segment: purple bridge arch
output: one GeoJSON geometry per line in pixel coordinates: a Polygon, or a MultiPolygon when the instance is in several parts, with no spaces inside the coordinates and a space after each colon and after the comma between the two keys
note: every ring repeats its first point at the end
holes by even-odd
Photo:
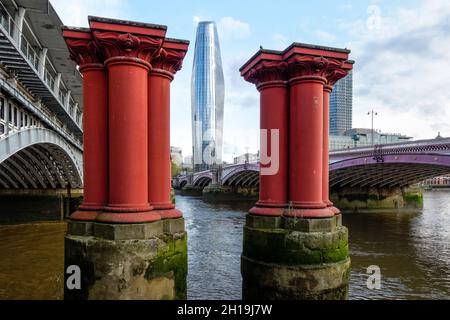
{"type": "MultiPolygon", "coordinates": [[[[431,177],[447,174],[450,174],[450,137],[441,139],[423,140],[384,145],[377,145],[373,147],[363,147],[330,152],[330,188],[357,187],[403,187],[417,183],[431,177]]],[[[205,187],[214,180],[219,184],[227,186],[255,187],[259,185],[259,163],[245,163],[225,166],[218,170],[209,170],[195,173],[191,176],[184,174],[178,176],[173,179],[173,188],[181,188],[190,183],[195,186],[205,187]]]]}

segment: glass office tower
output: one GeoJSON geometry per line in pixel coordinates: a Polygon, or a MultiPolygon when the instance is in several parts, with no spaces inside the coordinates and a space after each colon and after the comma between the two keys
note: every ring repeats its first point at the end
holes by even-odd
{"type": "Polygon", "coordinates": [[[330,135],[343,135],[345,131],[352,128],[352,89],[353,85],[352,76],[352,71],[345,77],[341,79],[336,83],[332,92],[330,96],[330,135]]]}
{"type": "Polygon", "coordinates": [[[192,125],[193,143],[193,153],[194,171],[199,171],[208,169],[213,165],[222,164],[222,146],[223,124],[224,102],[224,81],[218,35],[215,22],[205,21],[198,24],[195,46],[191,88],[192,125]]]}

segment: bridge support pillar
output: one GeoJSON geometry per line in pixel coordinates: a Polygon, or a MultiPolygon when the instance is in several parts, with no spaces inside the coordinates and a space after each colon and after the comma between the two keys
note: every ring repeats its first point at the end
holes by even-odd
{"type": "MultiPolygon", "coordinates": [[[[350,268],[350,259],[348,255],[348,230],[342,224],[340,215],[335,215],[336,211],[329,208],[326,202],[328,195],[323,188],[329,182],[323,183],[328,176],[323,167],[326,160],[328,169],[328,147],[324,151],[324,146],[328,141],[328,125],[323,117],[328,116],[324,109],[324,86],[330,77],[345,76],[344,66],[347,62],[349,51],[301,44],[294,44],[282,52],[261,49],[254,57],[241,68],[241,73],[247,81],[256,83],[261,94],[261,112],[263,120],[263,106],[266,102],[263,97],[264,84],[260,85],[261,74],[266,76],[273,82],[282,74],[284,83],[289,83],[287,91],[288,97],[284,100],[279,98],[269,103],[271,121],[277,117],[289,119],[290,123],[280,128],[289,128],[289,146],[285,148],[285,154],[289,154],[289,161],[280,162],[280,167],[287,173],[283,181],[275,180],[273,176],[265,177],[267,181],[276,181],[276,185],[271,187],[284,189],[286,182],[289,191],[285,199],[287,206],[281,211],[282,215],[261,215],[252,209],[247,216],[244,228],[243,252],[241,258],[241,271],[243,279],[243,299],[343,299],[347,297],[350,268]],[[278,103],[285,100],[289,107],[286,112],[278,103]]],[[[279,195],[272,189],[267,189],[264,198],[272,199],[279,195]]]]}
{"type": "Polygon", "coordinates": [[[83,75],[83,104],[84,108],[83,115],[84,150],[83,155],[84,197],[83,203],[79,207],[77,211],[72,214],[70,218],[74,220],[94,220],[97,216],[104,208],[108,200],[108,122],[107,103],[108,87],[106,71],[103,64],[102,58],[96,51],[92,50],[93,42],[91,32],[87,30],[73,29],[64,28],[63,33],[72,57],[80,66],[79,70],[83,75]]]}
{"type": "Polygon", "coordinates": [[[320,219],[300,219],[284,217],[266,217],[251,215],[247,215],[244,231],[243,252],[241,258],[241,271],[243,279],[243,299],[250,299],[346,299],[348,291],[348,283],[350,271],[350,260],[348,256],[348,230],[341,225],[341,215],[320,219]]]}
{"type": "MultiPolygon", "coordinates": [[[[108,120],[108,163],[109,169],[108,200],[102,211],[91,222],[86,219],[69,221],[65,244],[65,266],[79,266],[82,280],[81,289],[65,289],[65,299],[186,299],[187,245],[183,218],[171,203],[170,196],[169,93],[170,81],[174,72],[179,69],[187,47],[187,41],[165,39],[166,27],[140,23],[94,17],[89,17],[90,29],[85,30],[95,41],[85,49],[91,53],[98,53],[107,69],[108,114],[102,120],[108,120]],[[169,46],[174,43],[182,47],[183,55],[174,60],[171,49],[164,45],[165,40],[169,46]],[[156,180],[155,193],[149,192],[149,171],[156,180]],[[149,146],[160,158],[148,160],[149,146]],[[156,204],[158,210],[153,210],[152,203],[156,204]],[[155,172],[161,173],[156,177],[155,172]]],[[[90,130],[98,124],[92,118],[84,123],[90,130]]],[[[93,171],[87,171],[91,178],[98,173],[93,171]]],[[[95,148],[84,151],[95,154],[95,148]]]]}
{"type": "Polygon", "coordinates": [[[80,266],[82,282],[80,290],[70,290],[65,286],[65,299],[121,300],[138,299],[186,299],[187,253],[187,236],[185,231],[183,218],[176,218],[156,221],[152,223],[130,224],[115,224],[81,221],[70,221],[65,239],[65,271],[71,265],[80,266]]]}
{"type": "Polygon", "coordinates": [[[148,176],[149,180],[148,195],[149,202],[152,207],[160,213],[162,219],[173,218],[178,218],[182,216],[181,212],[177,210],[171,200],[171,170],[170,147],[170,84],[173,79],[174,74],[181,68],[181,64],[187,51],[189,42],[169,39],[166,39],[160,54],[158,58],[152,60],[152,68],[148,78],[148,126],[148,176]]]}

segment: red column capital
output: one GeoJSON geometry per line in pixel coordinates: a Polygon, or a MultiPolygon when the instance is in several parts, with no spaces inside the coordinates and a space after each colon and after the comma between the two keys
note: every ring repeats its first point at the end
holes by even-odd
{"type": "Polygon", "coordinates": [[[94,65],[98,65],[103,66],[104,57],[98,47],[95,43],[90,29],[82,28],[78,28],[62,27],[63,35],[70,54],[70,58],[77,63],[77,65],[81,68],[80,72],[83,72],[82,68],[88,66],[94,65]]]}
{"type": "Polygon", "coordinates": [[[180,70],[181,70],[183,61],[189,46],[189,41],[183,40],[174,39],[170,39],[166,38],[158,55],[151,61],[152,67],[152,73],[156,74],[157,73],[167,76],[171,80],[173,80],[173,75],[180,70]]]}
{"type": "Polygon", "coordinates": [[[255,84],[259,91],[263,90],[264,88],[276,86],[286,86],[286,74],[287,64],[283,61],[261,61],[252,68],[243,74],[244,79],[249,82],[255,84]]]}
{"type": "Polygon", "coordinates": [[[345,77],[352,68],[353,61],[345,61],[334,59],[330,59],[327,68],[325,69],[324,76],[326,78],[328,87],[331,87],[331,90],[338,80],[345,77]]]}
{"type": "Polygon", "coordinates": [[[166,31],[166,26],[150,24],[95,17],[89,16],[89,24],[92,31],[93,37],[105,56],[106,60],[106,64],[116,61],[125,61],[146,64],[149,68],[153,58],[159,55],[164,39],[166,31]]]}

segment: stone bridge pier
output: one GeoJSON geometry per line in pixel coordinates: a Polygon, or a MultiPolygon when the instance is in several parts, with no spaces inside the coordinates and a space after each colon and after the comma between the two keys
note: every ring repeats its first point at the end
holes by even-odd
{"type": "Polygon", "coordinates": [[[77,265],[80,269],[82,282],[81,289],[70,289],[65,285],[65,299],[181,299],[186,297],[187,251],[187,240],[182,213],[175,208],[170,199],[170,147],[169,143],[170,83],[175,73],[180,69],[188,47],[188,41],[165,38],[166,26],[93,17],[89,17],[89,29],[63,27],[63,34],[71,54],[83,73],[85,150],[84,155],[85,199],[79,210],[71,215],[65,242],[65,266],[77,265]]]}
{"type": "MultiPolygon", "coordinates": [[[[348,60],[350,50],[294,43],[284,51],[260,50],[240,69],[242,76],[248,81],[255,84],[260,93],[261,128],[268,131],[267,155],[271,162],[260,166],[260,197],[255,207],[249,211],[244,228],[243,251],[241,258],[241,271],[243,279],[243,298],[251,299],[343,299],[347,297],[350,262],[348,255],[348,229],[342,226],[340,211],[332,206],[328,194],[328,136],[328,94],[337,80],[345,76],[352,67],[352,62],[348,60]],[[274,133],[279,139],[271,139],[274,133]],[[269,170],[274,167],[279,170],[269,170]]],[[[262,146],[261,160],[264,156],[262,146]]]]}

